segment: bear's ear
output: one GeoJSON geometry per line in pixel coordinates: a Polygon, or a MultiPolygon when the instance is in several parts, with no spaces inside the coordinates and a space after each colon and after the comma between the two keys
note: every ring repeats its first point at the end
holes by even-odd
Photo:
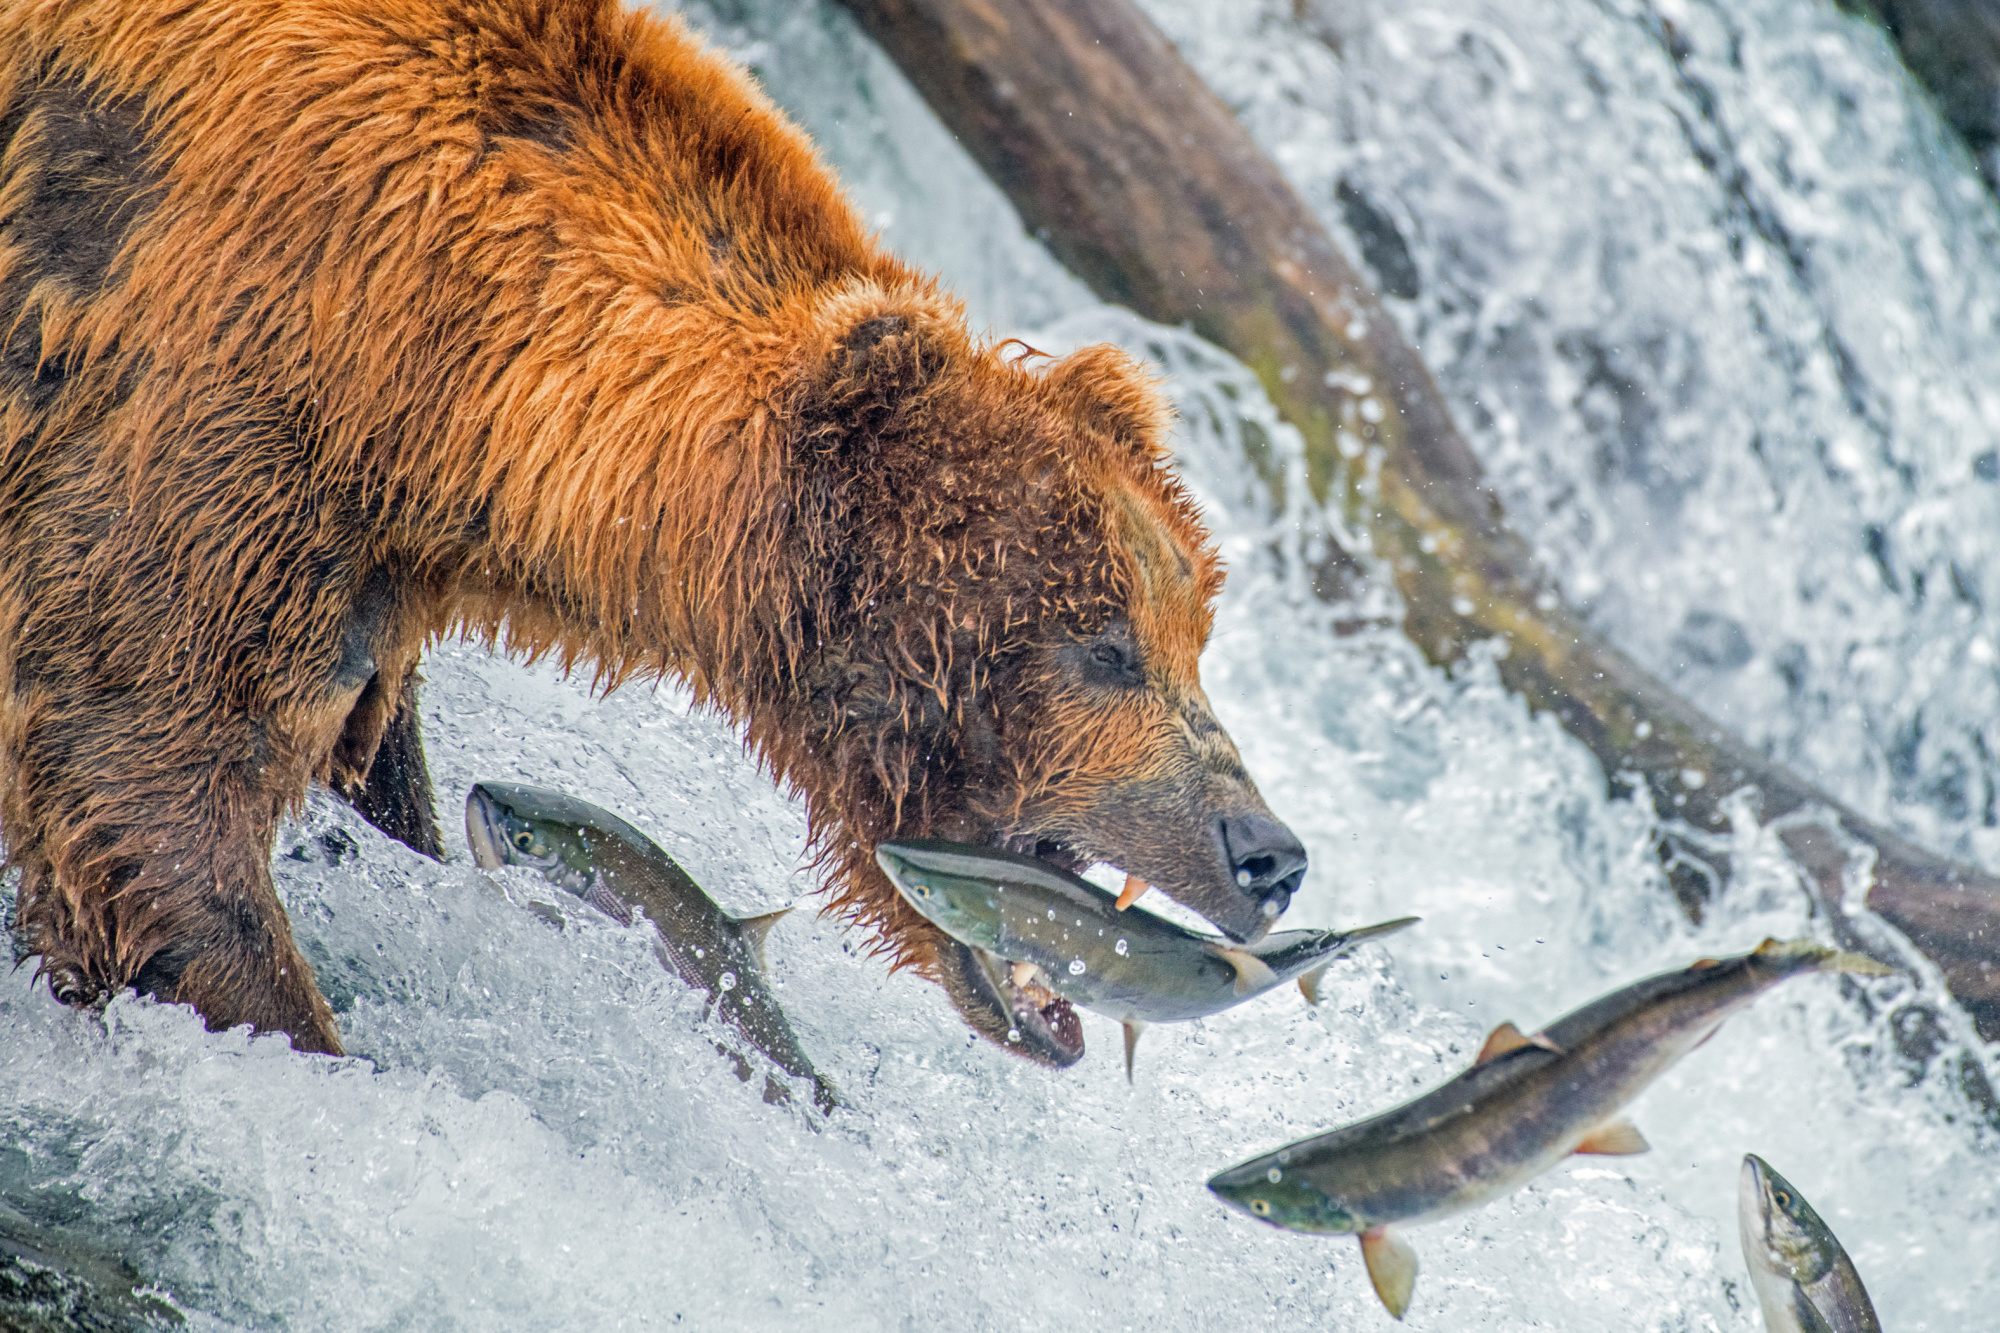
{"type": "Polygon", "coordinates": [[[1159,388],[1157,377],[1144,366],[1110,343],[1084,347],[1059,361],[1045,372],[1045,381],[1053,405],[1068,418],[1109,437],[1150,462],[1165,458],[1172,410],[1159,388]]]}
{"type": "Polygon", "coordinates": [[[922,299],[897,300],[877,290],[841,294],[822,313],[822,340],[811,395],[822,407],[849,418],[908,408],[937,378],[950,359],[951,323],[922,299]]]}

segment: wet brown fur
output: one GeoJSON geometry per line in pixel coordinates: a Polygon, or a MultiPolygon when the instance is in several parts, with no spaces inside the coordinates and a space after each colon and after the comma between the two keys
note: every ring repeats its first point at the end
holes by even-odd
{"type": "Polygon", "coordinates": [[[383,736],[411,763],[414,672],[426,641],[454,630],[586,668],[607,688],[635,676],[675,676],[737,721],[776,777],[804,794],[835,907],[874,932],[898,962],[937,975],[939,938],[888,888],[867,852],[888,835],[1052,837],[1159,879],[1175,875],[1170,833],[1126,811],[1213,780],[1236,806],[1263,808],[1201,696],[1196,667],[1220,573],[1192,507],[1163,467],[1164,407],[1152,383],[1115,350],[1087,349],[1035,372],[971,338],[957,303],[875,244],[802,137],[740,73],[668,22],[587,0],[0,0],[0,830],[21,877],[17,928],[62,997],[83,1002],[130,985],[197,1006],[213,1027],[249,1022],[318,1052],[340,1049],[334,1022],[293,942],[268,869],[274,822],[317,779],[363,794],[383,736]],[[1128,644],[1132,681],[1083,679],[1074,654],[1106,634],[1128,644]]]}

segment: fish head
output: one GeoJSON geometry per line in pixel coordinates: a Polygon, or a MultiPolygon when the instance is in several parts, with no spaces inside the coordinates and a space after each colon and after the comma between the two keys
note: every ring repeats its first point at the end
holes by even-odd
{"type": "Polygon", "coordinates": [[[1001,916],[998,884],[959,865],[965,858],[947,850],[949,845],[915,841],[877,844],[876,863],[914,909],[955,939],[991,950],[1000,946],[1001,916]]]}
{"type": "Polygon", "coordinates": [[[1754,1153],[1744,1155],[1739,1182],[1739,1223],[1747,1262],[1781,1278],[1804,1285],[1817,1281],[1833,1267],[1837,1248],[1829,1229],[1795,1187],[1754,1153]]]}
{"type": "Polygon", "coordinates": [[[1218,1173],[1206,1182],[1210,1191],[1234,1208],[1270,1225],[1292,1231],[1341,1234],[1360,1233],[1367,1226],[1292,1166],[1289,1149],[1282,1149],[1218,1173]]]}
{"type": "Polygon", "coordinates": [[[588,888],[592,873],[592,858],[582,828],[553,814],[551,807],[569,799],[550,792],[550,801],[538,801],[539,789],[496,783],[475,784],[467,797],[466,818],[467,837],[475,862],[487,870],[513,865],[534,870],[558,884],[579,894],[588,888]]]}

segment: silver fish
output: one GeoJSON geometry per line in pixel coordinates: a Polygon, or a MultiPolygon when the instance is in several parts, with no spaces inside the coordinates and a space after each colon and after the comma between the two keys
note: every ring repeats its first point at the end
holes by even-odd
{"type": "Polygon", "coordinates": [[[1739,1203],[1740,1240],[1752,1283],[1770,1333],[1881,1333],[1881,1326],[1856,1269],[1836,1237],[1795,1187],[1755,1154],[1745,1154],[1740,1174],[1739,1203]]]}
{"type": "Polygon", "coordinates": [[[1396,1319],[1407,1309],[1417,1272],[1415,1252],[1389,1228],[1392,1223],[1435,1219],[1505,1196],[1574,1153],[1629,1154],[1648,1150],[1643,1135],[1617,1112],[1648,1084],[1764,991],[1793,976],[1819,971],[1885,975],[1891,970],[1873,960],[1801,940],[1784,943],[1768,939],[1754,952],[1659,975],[1601,997],[1529,1037],[1507,1022],[1492,1031],[1470,1069],[1412,1102],[1351,1125],[1295,1142],[1215,1175],[1207,1184],[1222,1200],[1274,1226],[1306,1232],[1356,1234],[1375,1291],[1396,1319]]]}
{"type": "Polygon", "coordinates": [[[941,841],[916,840],[881,843],[875,859],[912,907],[955,939],[985,953],[981,965],[1007,971],[1017,990],[1033,1000],[1043,990],[1121,1022],[1129,1080],[1138,1036],[1149,1023],[1208,1017],[1296,978],[1314,1003],[1318,979],[1330,963],[1362,942],[1403,930],[1417,919],[1405,918],[1351,931],[1291,931],[1269,936],[1255,946],[1240,946],[1192,932],[1148,912],[1123,912],[1118,897],[1048,863],[1005,851],[941,841]]]}
{"type": "MultiPolygon", "coordinates": [[[[764,979],[763,945],[770,927],[791,909],[739,919],[726,915],[669,855],[637,828],[602,808],[562,793],[522,784],[477,783],[466,798],[467,835],[476,863],[491,870],[507,864],[527,867],[629,927],[635,906],[643,908],[658,931],[663,964],[710,997],[715,1012],[787,1073],[812,1081],[815,1102],[826,1112],[839,1103],[831,1084],[814,1070],[764,979]]],[[[782,1089],[770,1082],[765,1100],[782,1100],[782,1089]]],[[[739,1073],[748,1077],[748,1066],[739,1063],[739,1073]]]]}

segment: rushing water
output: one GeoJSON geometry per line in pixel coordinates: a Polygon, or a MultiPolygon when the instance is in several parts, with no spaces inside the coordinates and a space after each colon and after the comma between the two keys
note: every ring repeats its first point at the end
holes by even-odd
{"type": "MultiPolygon", "coordinates": [[[[1608,797],[1593,760],[1475,663],[1448,679],[1385,627],[1340,635],[1281,557],[1308,515],[1272,512],[1244,453],[1294,467],[1297,445],[1242,368],[1188,336],[1103,307],[1053,265],[905,85],[836,10],[775,1],[692,12],[813,130],[889,240],[952,278],[980,321],[1048,348],[1107,337],[1160,360],[1183,410],[1182,459],[1234,568],[1204,669],[1210,693],[1277,811],[1308,841],[1315,867],[1289,921],[1341,925],[1416,911],[1425,924],[1330,974],[1317,1012],[1284,991],[1206,1022],[1153,1029],[1126,1086],[1115,1026],[1086,1016],[1090,1056],[1053,1074],[972,1040],[934,989],[871,962],[831,924],[798,912],[771,935],[769,964],[795,1028],[850,1104],[826,1123],[763,1101],[715,1051],[696,996],[661,971],[642,935],[574,911],[560,933],[525,906],[535,882],[468,867],[455,802],[480,777],[568,788],[647,827],[732,911],[765,911],[802,893],[802,821],[723,728],[667,688],[592,699],[580,683],[447,644],[428,661],[427,737],[457,859],[442,868],[409,854],[324,797],[279,837],[278,883],[356,1056],[313,1060],[129,997],[94,1015],[61,1009],[24,969],[0,979],[0,1199],[112,1245],[205,1328],[1385,1328],[1352,1244],[1277,1233],[1223,1210],[1199,1182],[1241,1157],[1392,1104],[1455,1071],[1502,1018],[1534,1026],[1626,979],[1817,926],[1775,842],[1746,819],[1735,834],[1738,877],[1698,930],[1676,916],[1653,861],[1650,814],[1608,797]]],[[[1991,201],[1873,32],[1803,0],[1252,4],[1157,0],[1148,7],[1383,285],[1544,561],[1613,638],[1836,792],[1946,848],[1996,864],[1991,797],[2000,485],[2000,235],[1991,201]]],[[[1754,1330],[1732,1214],[1737,1159],[1754,1149],[1804,1189],[1852,1252],[1890,1329],[1954,1333],[2000,1324],[2000,1123],[1965,1087],[1991,1058],[1911,999],[1908,985],[1805,979],[1770,995],[1645,1095],[1633,1111],[1654,1152],[1568,1164],[1507,1201],[1409,1233],[1424,1262],[1410,1324],[1440,1330],[1754,1330]]]]}

